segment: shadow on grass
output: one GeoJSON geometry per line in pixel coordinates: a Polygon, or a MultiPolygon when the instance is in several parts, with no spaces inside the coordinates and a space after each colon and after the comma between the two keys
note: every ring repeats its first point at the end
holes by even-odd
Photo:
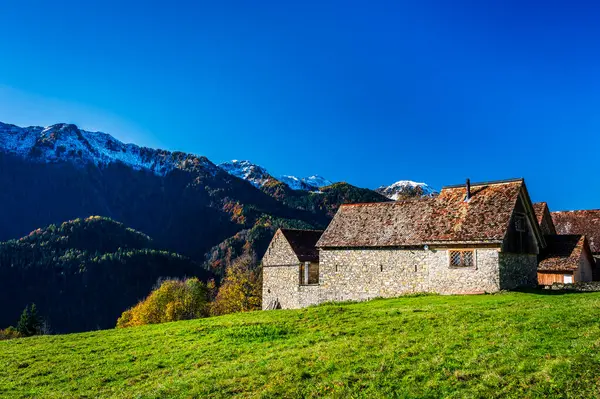
{"type": "Polygon", "coordinates": [[[595,292],[600,292],[600,291],[580,291],[573,289],[554,289],[532,288],[519,288],[510,291],[531,294],[551,296],[559,295],[572,294],[587,294],[595,292]]]}

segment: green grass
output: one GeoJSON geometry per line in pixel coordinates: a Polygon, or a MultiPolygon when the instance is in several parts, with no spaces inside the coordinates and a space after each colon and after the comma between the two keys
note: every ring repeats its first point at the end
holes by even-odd
{"type": "Polygon", "coordinates": [[[38,337],[0,342],[0,396],[13,398],[24,397],[62,398],[83,397],[155,398],[160,397],[336,397],[343,398],[358,397],[487,398],[600,397],[600,293],[553,294],[548,292],[533,292],[472,296],[420,296],[347,304],[331,304],[300,310],[257,312],[135,328],[56,336],[38,337]]]}

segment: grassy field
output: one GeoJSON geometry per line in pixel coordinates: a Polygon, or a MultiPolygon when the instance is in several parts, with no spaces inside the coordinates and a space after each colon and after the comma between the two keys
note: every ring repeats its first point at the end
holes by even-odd
{"type": "Polygon", "coordinates": [[[366,397],[482,398],[505,397],[525,398],[544,397],[600,397],[600,293],[553,294],[548,292],[471,296],[420,296],[347,304],[332,304],[301,310],[257,312],[143,327],[67,335],[39,337],[0,342],[0,397],[80,398],[103,397],[135,398],[182,397],[366,397]]]}

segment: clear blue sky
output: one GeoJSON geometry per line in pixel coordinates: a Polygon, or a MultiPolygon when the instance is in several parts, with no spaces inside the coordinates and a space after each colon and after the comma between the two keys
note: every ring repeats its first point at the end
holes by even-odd
{"type": "Polygon", "coordinates": [[[533,201],[547,200],[552,210],[600,207],[600,7],[573,2],[477,1],[312,1],[116,2],[0,0],[0,121],[22,125],[46,125],[58,122],[73,122],[84,128],[105,131],[124,141],[205,155],[215,162],[244,158],[265,166],[274,174],[317,174],[368,188],[404,179],[424,181],[435,187],[464,182],[525,176],[533,201]]]}

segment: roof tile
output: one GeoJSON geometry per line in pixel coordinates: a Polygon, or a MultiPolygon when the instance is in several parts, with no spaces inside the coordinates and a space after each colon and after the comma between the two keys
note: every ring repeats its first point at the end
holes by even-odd
{"type": "Polygon", "coordinates": [[[450,242],[492,242],[497,243],[503,240],[521,188],[524,184],[522,180],[480,184],[473,184],[471,188],[471,199],[465,202],[466,190],[465,186],[445,187],[437,197],[393,202],[345,205],[341,206],[337,213],[317,244],[320,247],[363,247],[416,246],[433,243],[450,242]]]}
{"type": "Polygon", "coordinates": [[[551,214],[558,234],[581,234],[586,235],[592,252],[595,253],[600,253],[600,210],[581,210],[579,211],[570,211],[552,212],[551,214]]]}
{"type": "Polygon", "coordinates": [[[538,271],[574,271],[578,269],[582,253],[587,243],[584,235],[550,235],[545,237],[547,245],[543,255],[540,260],[538,267],[538,271]]]}

